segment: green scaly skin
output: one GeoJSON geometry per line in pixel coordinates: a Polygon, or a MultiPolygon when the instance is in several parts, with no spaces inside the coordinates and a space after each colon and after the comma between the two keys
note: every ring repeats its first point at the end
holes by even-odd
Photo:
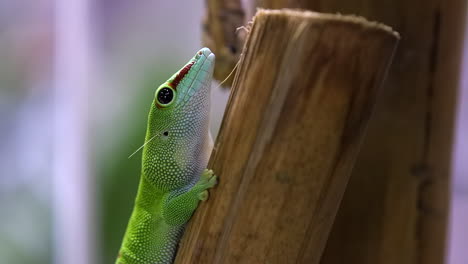
{"type": "Polygon", "coordinates": [[[212,142],[209,130],[210,91],[215,55],[207,48],[203,48],[180,70],[166,82],[156,89],[154,99],[149,113],[146,137],[143,152],[141,178],[133,212],[130,219],[116,263],[123,264],[161,264],[172,263],[180,239],[186,224],[197,207],[199,202],[208,199],[208,189],[216,185],[216,177],[211,170],[205,169],[212,147],[212,142]]]}

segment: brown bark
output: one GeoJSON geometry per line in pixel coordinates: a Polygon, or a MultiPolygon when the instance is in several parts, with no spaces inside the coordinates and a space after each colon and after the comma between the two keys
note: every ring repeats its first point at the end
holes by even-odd
{"type": "Polygon", "coordinates": [[[376,111],[371,120],[369,129],[333,229],[322,264],[344,263],[401,264],[440,264],[444,262],[449,196],[451,154],[455,107],[459,76],[466,7],[466,0],[359,0],[253,0],[253,6],[248,8],[300,8],[332,13],[355,14],[390,25],[401,34],[402,38],[382,94],[379,98],[376,111]]]}
{"type": "Polygon", "coordinates": [[[244,50],[225,117],[209,165],[220,177],[220,185],[212,191],[210,200],[201,206],[190,223],[181,245],[176,263],[318,263],[343,193],[380,84],[383,79],[398,38],[397,34],[387,27],[355,17],[283,10],[279,11],[260,11],[256,17],[244,50]]]}
{"type": "Polygon", "coordinates": [[[366,1],[367,8],[356,7],[347,10],[393,25],[402,34],[402,41],[370,124],[369,129],[348,186],[321,263],[326,264],[344,263],[369,264],[442,264],[445,257],[452,141],[455,105],[460,67],[465,5],[464,1],[395,1],[393,5],[375,1],[366,1]]]}

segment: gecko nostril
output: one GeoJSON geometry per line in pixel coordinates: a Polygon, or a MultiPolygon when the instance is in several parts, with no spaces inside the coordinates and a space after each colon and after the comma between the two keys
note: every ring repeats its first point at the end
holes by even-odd
{"type": "Polygon", "coordinates": [[[169,134],[168,130],[167,132],[166,130],[163,134],[164,136],[168,136],[169,134]]]}

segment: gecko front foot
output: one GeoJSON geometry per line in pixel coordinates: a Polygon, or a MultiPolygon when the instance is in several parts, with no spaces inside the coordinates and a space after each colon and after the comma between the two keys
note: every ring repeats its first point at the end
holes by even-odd
{"type": "Polygon", "coordinates": [[[197,182],[196,187],[197,185],[202,189],[201,191],[198,195],[199,200],[204,201],[208,200],[209,194],[207,189],[211,188],[216,185],[217,181],[217,177],[212,170],[208,169],[205,169],[202,174],[199,181],[197,182]]]}
{"type": "Polygon", "coordinates": [[[170,198],[166,200],[163,204],[163,217],[168,224],[173,225],[181,225],[186,223],[189,219],[192,214],[198,206],[199,201],[203,201],[207,200],[209,196],[208,189],[216,185],[217,181],[217,177],[212,170],[205,169],[201,175],[197,183],[190,189],[186,192],[170,198]]]}
{"type": "Polygon", "coordinates": [[[216,185],[217,181],[217,177],[211,169],[205,169],[202,174],[199,181],[198,181],[196,185],[201,185],[206,188],[211,188],[216,185]]]}

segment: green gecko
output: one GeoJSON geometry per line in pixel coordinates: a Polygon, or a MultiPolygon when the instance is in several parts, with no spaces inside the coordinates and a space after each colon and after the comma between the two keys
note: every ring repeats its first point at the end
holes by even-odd
{"type": "Polygon", "coordinates": [[[167,81],[156,89],[154,99],[150,109],[145,142],[143,146],[141,177],[133,211],[130,219],[116,263],[121,264],[161,264],[172,263],[184,228],[200,201],[208,199],[208,189],[216,185],[216,177],[211,170],[205,169],[213,144],[209,129],[210,93],[215,55],[207,48],[203,48],[180,70],[167,81]]]}

